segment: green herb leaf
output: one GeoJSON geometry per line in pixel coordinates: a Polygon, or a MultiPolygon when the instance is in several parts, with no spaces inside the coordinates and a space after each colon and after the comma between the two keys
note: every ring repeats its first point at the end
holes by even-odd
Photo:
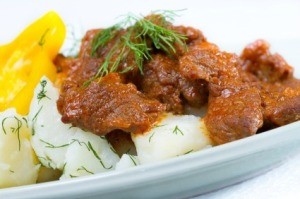
{"type": "Polygon", "coordinates": [[[87,86],[94,80],[113,72],[125,73],[131,71],[136,66],[127,66],[121,70],[119,68],[120,64],[126,62],[126,61],[131,52],[134,57],[134,63],[138,68],[141,74],[143,74],[143,62],[151,59],[151,53],[154,49],[153,48],[164,51],[167,55],[172,56],[176,51],[175,44],[182,46],[186,49],[186,36],[179,33],[171,29],[168,20],[171,20],[176,15],[175,11],[161,11],[160,14],[154,13],[148,17],[141,17],[133,15],[132,14],[127,16],[119,23],[101,31],[95,36],[92,42],[92,56],[95,57],[98,49],[105,46],[113,39],[115,40],[105,58],[103,62],[99,67],[97,73],[83,84],[83,86],[87,86]],[[122,28],[127,28],[126,33],[121,33],[122,28]]]}
{"type": "Polygon", "coordinates": [[[175,135],[180,134],[183,136],[184,134],[182,131],[182,129],[181,131],[177,125],[176,125],[173,131],[173,134],[177,134],[175,135]]]}
{"type": "Polygon", "coordinates": [[[7,117],[2,120],[1,124],[3,132],[6,136],[7,132],[7,129],[8,127],[11,131],[11,133],[15,133],[17,135],[18,143],[18,148],[20,152],[21,147],[20,134],[20,130],[23,124],[22,121],[15,116],[12,117],[7,117]],[[16,121],[16,126],[14,126],[6,127],[5,124],[8,119],[12,119],[16,121]]]}
{"type": "Polygon", "coordinates": [[[94,174],[94,173],[90,171],[83,166],[81,166],[81,167],[76,170],[79,171],[84,171],[90,174],[94,174]]]}
{"type": "Polygon", "coordinates": [[[41,37],[38,43],[39,46],[43,47],[43,45],[44,45],[46,41],[45,38],[47,34],[50,30],[50,28],[48,28],[48,30],[47,28],[41,37]]]}
{"type": "Polygon", "coordinates": [[[40,92],[39,92],[37,96],[38,102],[38,103],[44,98],[46,98],[50,100],[50,99],[46,94],[47,90],[46,92],[45,87],[47,85],[47,81],[46,80],[42,80],[40,83],[40,84],[42,88],[40,92]]]}

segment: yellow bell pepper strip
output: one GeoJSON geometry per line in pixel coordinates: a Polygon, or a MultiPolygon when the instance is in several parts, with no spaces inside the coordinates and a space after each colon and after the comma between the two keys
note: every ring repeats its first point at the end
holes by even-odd
{"type": "Polygon", "coordinates": [[[24,115],[28,113],[31,100],[33,96],[34,89],[43,75],[47,76],[50,80],[54,81],[56,77],[56,68],[53,64],[53,60],[59,51],[64,41],[66,34],[66,28],[62,20],[55,12],[51,11],[26,28],[15,40],[10,43],[0,47],[0,112],[11,107],[15,107],[18,113],[24,115]]]}

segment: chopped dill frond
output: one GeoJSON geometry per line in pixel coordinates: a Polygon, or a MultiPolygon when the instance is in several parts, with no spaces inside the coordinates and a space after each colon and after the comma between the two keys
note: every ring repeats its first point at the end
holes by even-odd
{"type": "Polygon", "coordinates": [[[175,135],[181,134],[183,137],[184,134],[181,129],[178,129],[180,128],[176,125],[173,131],[173,134],[177,134],[175,135]]]}
{"type": "Polygon", "coordinates": [[[48,30],[47,28],[41,37],[38,43],[39,46],[43,47],[44,43],[45,45],[46,40],[45,39],[47,34],[50,30],[50,28],[48,28],[48,30]]]}
{"type": "Polygon", "coordinates": [[[176,11],[159,11],[157,12],[153,12],[149,17],[138,16],[131,14],[125,16],[121,22],[115,25],[101,31],[93,38],[92,45],[91,56],[95,58],[98,49],[105,46],[113,39],[115,39],[114,44],[106,55],[104,60],[98,69],[97,73],[83,84],[83,86],[87,86],[94,80],[113,72],[126,73],[133,70],[135,66],[138,68],[140,73],[143,74],[143,62],[151,59],[151,53],[154,49],[161,50],[171,57],[176,51],[175,44],[183,47],[187,50],[186,43],[186,36],[177,32],[171,28],[169,21],[173,21],[173,17],[177,16],[176,11]],[[134,56],[134,65],[129,65],[121,70],[119,68],[120,64],[125,63],[130,53],[134,56]],[[121,30],[127,27],[127,30],[123,32],[121,30]]]}
{"type": "Polygon", "coordinates": [[[47,84],[47,81],[46,80],[42,80],[40,83],[41,87],[41,91],[39,92],[37,96],[38,102],[39,103],[43,98],[52,99],[50,98],[46,95],[47,90],[46,92],[45,88],[47,84]]]}

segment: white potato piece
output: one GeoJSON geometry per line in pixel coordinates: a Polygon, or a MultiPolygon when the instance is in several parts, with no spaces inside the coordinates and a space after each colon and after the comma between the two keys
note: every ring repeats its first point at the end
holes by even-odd
{"type": "Polygon", "coordinates": [[[192,152],[194,152],[207,147],[212,144],[208,136],[202,128],[202,122],[200,118],[195,116],[189,115],[177,115],[167,114],[165,118],[154,126],[151,130],[143,134],[136,135],[132,133],[132,138],[135,144],[139,160],[141,164],[151,163],[170,158],[186,154],[192,152]]]}
{"type": "Polygon", "coordinates": [[[127,154],[123,154],[120,160],[116,165],[116,170],[125,170],[139,165],[140,163],[137,157],[137,156],[127,154]]]}
{"type": "Polygon", "coordinates": [[[61,122],[61,116],[58,111],[56,106],[56,102],[59,96],[59,92],[48,79],[43,77],[40,82],[40,84],[36,87],[30,109],[29,117],[29,123],[33,130],[31,142],[34,149],[41,163],[46,167],[63,171],[62,179],[81,176],[96,173],[108,171],[114,169],[116,164],[119,160],[118,156],[114,151],[114,150],[104,137],[97,136],[89,132],[86,132],[79,128],[73,127],[69,124],[65,124],[61,122]]]}
{"type": "Polygon", "coordinates": [[[65,155],[67,151],[67,145],[69,144],[72,137],[76,133],[77,128],[71,128],[71,125],[67,125],[61,122],[61,116],[58,111],[56,106],[56,102],[59,96],[59,92],[47,78],[43,77],[40,82],[35,89],[33,98],[31,104],[28,119],[29,124],[32,129],[32,135],[31,142],[35,152],[36,152],[38,158],[44,166],[49,168],[62,170],[64,166],[65,160],[65,155]]]}
{"type": "Polygon", "coordinates": [[[62,179],[77,177],[82,176],[114,170],[117,163],[120,159],[113,148],[108,142],[105,137],[101,137],[88,132],[81,131],[77,131],[73,138],[71,143],[67,150],[65,162],[64,172],[61,178],[62,179]]]}
{"type": "Polygon", "coordinates": [[[1,125],[0,132],[0,188],[24,185],[36,183],[40,166],[36,158],[33,150],[30,144],[30,130],[28,126],[26,117],[22,117],[16,113],[15,109],[8,109],[5,111],[0,113],[0,121],[1,125]]]}

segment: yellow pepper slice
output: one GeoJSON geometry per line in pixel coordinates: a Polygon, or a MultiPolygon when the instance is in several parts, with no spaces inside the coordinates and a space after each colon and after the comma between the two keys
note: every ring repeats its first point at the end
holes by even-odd
{"type": "Polygon", "coordinates": [[[26,28],[14,41],[6,45],[0,47],[0,112],[10,107],[15,107],[18,113],[23,115],[28,113],[31,99],[32,99],[34,89],[43,75],[47,76],[50,80],[54,81],[56,77],[56,69],[52,62],[62,45],[64,41],[66,33],[66,28],[62,20],[55,12],[51,11],[26,28]]]}

